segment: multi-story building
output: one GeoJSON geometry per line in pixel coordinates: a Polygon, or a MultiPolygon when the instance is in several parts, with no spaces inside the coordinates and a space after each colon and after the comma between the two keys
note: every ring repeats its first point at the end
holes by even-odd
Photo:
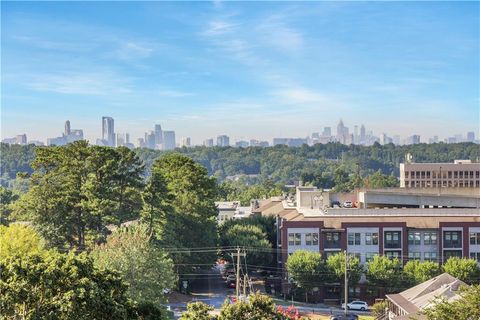
{"type": "MultiPolygon", "coordinates": [[[[331,208],[331,201],[336,195],[313,188],[298,187],[294,199],[272,199],[261,204],[253,213],[258,214],[273,215],[277,216],[278,240],[277,245],[281,254],[278,263],[283,272],[283,289],[286,294],[290,287],[285,267],[289,255],[300,249],[318,252],[326,259],[331,255],[346,251],[349,255],[357,256],[362,264],[367,263],[377,254],[400,259],[404,263],[410,260],[427,260],[442,263],[452,256],[475,258],[480,264],[480,192],[473,192],[466,196],[460,192],[440,195],[429,192],[422,194],[411,193],[401,189],[389,190],[361,190],[356,193],[357,199],[354,203],[354,208],[331,208]]],[[[338,290],[325,286],[318,289],[319,299],[339,299],[338,290]]],[[[361,284],[352,288],[351,297],[366,299],[367,287],[361,284]]]]}
{"type": "Polygon", "coordinates": [[[154,128],[155,138],[155,145],[156,149],[161,149],[161,147],[163,143],[163,132],[160,124],[156,124],[154,128]]]}
{"type": "Polygon", "coordinates": [[[203,145],[206,147],[213,147],[214,145],[214,140],[210,138],[211,139],[208,139],[204,140],[203,145]]]}
{"type": "Polygon", "coordinates": [[[404,163],[400,164],[400,187],[405,188],[476,188],[480,188],[480,163],[473,163],[469,160],[455,160],[454,163],[404,163]]]}
{"type": "Polygon", "coordinates": [[[226,135],[221,135],[217,137],[217,146],[224,147],[228,147],[230,145],[230,141],[228,136],[226,135]]]}
{"type": "Polygon", "coordinates": [[[174,150],[176,146],[175,131],[163,131],[163,150],[174,150]]]}
{"type": "Polygon", "coordinates": [[[103,118],[102,116],[102,138],[107,146],[115,146],[115,139],[114,124],[114,120],[112,117],[108,117],[104,116],[103,118]]]}
{"type": "Polygon", "coordinates": [[[191,138],[189,137],[183,137],[181,140],[181,147],[186,147],[188,148],[192,146],[191,143],[191,138]]]}
{"type": "Polygon", "coordinates": [[[151,149],[155,149],[156,145],[156,139],[155,132],[153,131],[149,131],[145,133],[145,137],[144,140],[147,148],[151,149]]]}

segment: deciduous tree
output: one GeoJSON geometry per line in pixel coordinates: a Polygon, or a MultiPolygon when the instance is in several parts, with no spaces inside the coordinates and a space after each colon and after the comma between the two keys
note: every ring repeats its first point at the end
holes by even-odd
{"type": "Polygon", "coordinates": [[[289,278],[299,287],[305,289],[305,300],[308,301],[308,293],[315,287],[321,286],[327,278],[326,266],[319,253],[305,250],[298,250],[289,256],[286,264],[289,278]]]}
{"type": "Polygon", "coordinates": [[[451,257],[444,263],[443,267],[444,271],[457,278],[467,283],[474,283],[479,281],[480,275],[480,270],[477,261],[473,259],[460,258],[456,257],[451,257]]]}
{"type": "Polygon", "coordinates": [[[144,303],[149,302],[157,304],[165,302],[164,294],[166,289],[170,289],[174,287],[176,279],[173,262],[167,255],[154,244],[146,226],[142,225],[138,225],[127,228],[122,228],[116,231],[108,238],[106,243],[96,246],[92,252],[96,265],[101,268],[106,268],[117,271],[128,286],[128,296],[139,303],[144,303]]]}

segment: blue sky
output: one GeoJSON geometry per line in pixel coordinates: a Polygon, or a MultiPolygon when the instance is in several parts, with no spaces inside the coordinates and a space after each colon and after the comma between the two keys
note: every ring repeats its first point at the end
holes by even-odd
{"type": "Polygon", "coordinates": [[[128,132],[136,138],[159,122],[163,128],[176,130],[177,137],[190,136],[196,144],[208,137],[226,133],[234,140],[255,137],[269,139],[275,136],[305,136],[326,126],[334,127],[341,117],[347,126],[363,123],[377,134],[384,132],[405,136],[416,132],[424,138],[436,134],[442,137],[473,130],[479,132],[479,2],[165,2],[2,2],[2,70],[2,138],[25,132],[31,140],[60,135],[65,120],[70,119],[73,128],[83,128],[87,138],[93,139],[101,135],[101,115],[115,117],[116,132],[128,132]]]}

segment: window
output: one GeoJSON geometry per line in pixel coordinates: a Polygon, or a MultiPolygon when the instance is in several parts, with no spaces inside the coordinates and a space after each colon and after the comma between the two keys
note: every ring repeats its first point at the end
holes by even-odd
{"type": "Polygon", "coordinates": [[[360,245],[361,243],[361,234],[359,233],[348,233],[348,245],[360,245]]]}
{"type": "Polygon", "coordinates": [[[475,260],[480,263],[480,252],[471,252],[470,254],[470,258],[475,260]]]}
{"type": "Polygon", "coordinates": [[[305,235],[306,243],[304,244],[309,245],[317,245],[319,244],[318,239],[318,233],[308,233],[305,235]]]}
{"type": "Polygon", "coordinates": [[[408,255],[408,259],[411,260],[420,260],[421,256],[421,253],[419,252],[409,252],[408,255]]]}
{"type": "Polygon", "coordinates": [[[436,245],[437,243],[437,233],[433,231],[431,232],[424,232],[424,245],[436,245]]]}
{"type": "Polygon", "coordinates": [[[471,232],[470,235],[470,244],[473,245],[480,245],[480,233],[475,232],[471,232]]]}
{"type": "Polygon", "coordinates": [[[385,256],[391,259],[396,259],[394,258],[399,259],[400,257],[400,253],[402,252],[398,251],[385,251],[385,256]]]}
{"type": "Polygon", "coordinates": [[[339,248],[341,247],[340,242],[340,233],[338,232],[326,232],[325,235],[325,248],[339,248]]]}
{"type": "Polygon", "coordinates": [[[374,256],[379,254],[375,253],[377,252],[367,252],[366,255],[366,261],[367,263],[372,260],[373,260],[374,256]]]}
{"type": "Polygon", "coordinates": [[[369,233],[369,232],[365,234],[365,244],[368,245],[378,245],[378,233],[369,233]]]}
{"type": "Polygon", "coordinates": [[[451,257],[456,257],[461,258],[462,256],[462,251],[460,250],[445,250],[444,253],[444,260],[446,261],[451,257]]]}
{"type": "Polygon", "coordinates": [[[354,257],[358,259],[360,261],[361,258],[361,254],[359,253],[348,253],[350,257],[354,257]]]}
{"type": "Polygon", "coordinates": [[[288,236],[288,245],[293,245],[297,246],[301,245],[301,234],[299,233],[289,233],[288,236]]]}
{"type": "Polygon", "coordinates": [[[385,248],[401,248],[401,232],[399,231],[386,231],[384,234],[384,240],[385,238],[384,244],[385,242],[385,248]]]}
{"type": "Polygon", "coordinates": [[[424,260],[436,262],[437,260],[437,253],[435,252],[425,252],[424,255],[424,260]]]}
{"type": "Polygon", "coordinates": [[[443,247],[446,248],[460,248],[462,247],[461,238],[461,231],[444,231],[444,240],[443,247]]]}
{"type": "Polygon", "coordinates": [[[420,245],[421,243],[421,233],[419,232],[409,232],[408,235],[408,244],[411,245],[420,245]]]}

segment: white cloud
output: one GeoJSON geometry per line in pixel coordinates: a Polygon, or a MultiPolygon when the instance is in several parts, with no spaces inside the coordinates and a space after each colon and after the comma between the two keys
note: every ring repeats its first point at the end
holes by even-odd
{"type": "Polygon", "coordinates": [[[305,88],[299,87],[287,87],[274,91],[273,95],[285,103],[291,104],[312,103],[320,103],[324,102],[328,100],[325,96],[316,92],[305,88]]]}
{"type": "Polygon", "coordinates": [[[131,92],[129,81],[121,78],[117,75],[107,72],[102,73],[100,72],[69,72],[71,73],[55,74],[45,74],[33,76],[32,78],[28,83],[31,88],[37,91],[54,92],[64,94],[99,95],[108,95],[126,93],[131,92]]]}
{"type": "Polygon", "coordinates": [[[215,20],[209,22],[208,27],[204,30],[203,35],[206,36],[216,36],[228,34],[234,32],[238,25],[233,23],[228,22],[223,20],[215,20]]]}
{"type": "Polygon", "coordinates": [[[169,89],[164,89],[166,90],[162,90],[156,91],[157,94],[164,97],[169,97],[176,98],[189,96],[194,95],[191,93],[177,90],[169,89]]]}
{"type": "Polygon", "coordinates": [[[280,51],[290,53],[296,52],[302,48],[304,43],[304,39],[303,34],[299,31],[290,26],[284,21],[285,19],[281,16],[276,15],[269,18],[264,22],[260,24],[257,28],[258,33],[262,35],[262,42],[267,44],[280,51]]]}

